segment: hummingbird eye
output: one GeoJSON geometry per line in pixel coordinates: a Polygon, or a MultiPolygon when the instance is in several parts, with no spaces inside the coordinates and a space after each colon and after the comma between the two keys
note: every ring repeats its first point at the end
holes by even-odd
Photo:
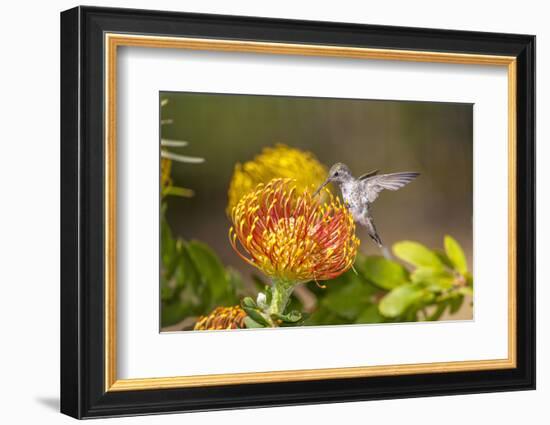
{"type": "Polygon", "coordinates": [[[335,177],[339,175],[338,171],[337,173],[336,171],[334,174],[335,177]]]}

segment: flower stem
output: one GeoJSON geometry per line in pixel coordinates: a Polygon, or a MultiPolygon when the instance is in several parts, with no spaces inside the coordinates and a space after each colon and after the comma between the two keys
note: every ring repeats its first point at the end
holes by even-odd
{"type": "Polygon", "coordinates": [[[284,311],[287,306],[295,285],[291,282],[286,281],[282,280],[273,280],[272,288],[271,289],[272,297],[271,302],[269,308],[269,315],[282,315],[284,311]]]}

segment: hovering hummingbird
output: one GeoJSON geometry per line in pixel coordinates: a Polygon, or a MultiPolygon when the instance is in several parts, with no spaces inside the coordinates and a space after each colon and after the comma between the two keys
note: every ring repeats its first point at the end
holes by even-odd
{"type": "Polygon", "coordinates": [[[371,205],[377,199],[380,192],[385,189],[395,191],[409,183],[420,174],[416,172],[403,172],[378,175],[379,170],[375,170],[365,174],[357,178],[353,177],[348,166],[342,163],[335,163],[329,171],[328,178],[315,192],[313,196],[316,196],[325,186],[331,182],[337,183],[339,185],[343,198],[349,209],[355,221],[366,227],[369,235],[374,241],[383,251],[385,256],[389,256],[376,229],[371,212],[371,205]]]}

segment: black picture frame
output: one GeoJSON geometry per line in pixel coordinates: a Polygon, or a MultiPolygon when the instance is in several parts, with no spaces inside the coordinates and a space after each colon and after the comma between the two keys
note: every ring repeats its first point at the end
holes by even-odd
{"type": "Polygon", "coordinates": [[[76,418],[83,418],[269,406],[291,405],[535,389],[535,37],[530,35],[489,33],[275,19],[88,7],[77,7],[61,13],[61,412],[76,418]],[[302,43],[322,45],[513,56],[517,58],[517,251],[517,335],[516,340],[517,368],[509,369],[306,381],[110,392],[105,392],[104,291],[104,190],[105,184],[104,144],[104,36],[106,32],[131,33],[288,43],[302,43]]]}

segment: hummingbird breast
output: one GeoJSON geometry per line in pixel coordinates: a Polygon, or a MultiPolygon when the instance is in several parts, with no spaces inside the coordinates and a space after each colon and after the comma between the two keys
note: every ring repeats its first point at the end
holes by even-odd
{"type": "Polygon", "coordinates": [[[359,221],[362,217],[367,207],[367,203],[364,202],[362,194],[360,189],[360,185],[355,182],[346,182],[341,185],[341,190],[343,198],[347,205],[355,221],[359,221]]]}

